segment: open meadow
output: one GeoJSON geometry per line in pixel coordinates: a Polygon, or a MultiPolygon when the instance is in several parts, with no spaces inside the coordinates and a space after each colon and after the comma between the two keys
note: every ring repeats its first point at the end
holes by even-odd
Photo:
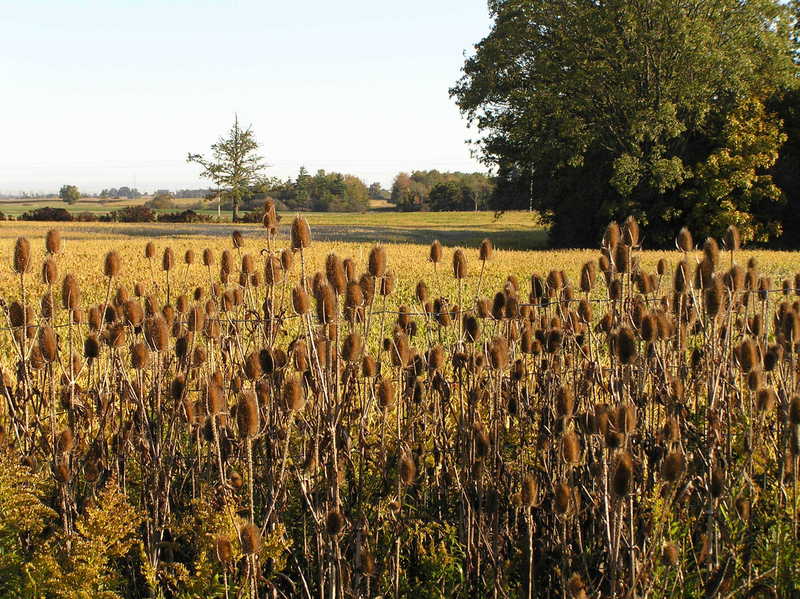
{"type": "Polygon", "coordinates": [[[521,251],[539,232],[519,212],[493,223],[488,215],[309,215],[307,220],[268,212],[264,226],[6,222],[0,224],[0,286],[3,310],[0,428],[0,596],[39,597],[404,597],[775,596],[799,584],[798,504],[800,304],[797,253],[739,250],[735,230],[723,240],[696,244],[682,231],[676,252],[642,251],[635,222],[607,230],[602,250],[521,251]]]}

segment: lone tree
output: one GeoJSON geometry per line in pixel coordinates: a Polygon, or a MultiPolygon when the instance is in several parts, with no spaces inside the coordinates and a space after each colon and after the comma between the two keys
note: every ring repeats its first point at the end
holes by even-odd
{"type": "Polygon", "coordinates": [[[73,204],[77,202],[80,198],[80,193],[76,185],[63,185],[59,192],[59,196],[65,203],[69,204],[73,204]]]}
{"type": "Polygon", "coordinates": [[[209,160],[202,155],[189,153],[187,157],[187,162],[199,164],[203,169],[201,176],[209,179],[232,201],[232,218],[234,222],[238,221],[239,204],[253,185],[259,184],[261,171],[265,168],[262,157],[257,152],[259,145],[250,126],[245,129],[240,128],[237,115],[227,137],[222,137],[210,147],[212,156],[209,160]]]}

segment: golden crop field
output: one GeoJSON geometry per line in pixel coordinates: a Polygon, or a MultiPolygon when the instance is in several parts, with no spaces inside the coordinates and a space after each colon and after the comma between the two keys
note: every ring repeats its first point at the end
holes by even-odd
{"type": "Polygon", "coordinates": [[[312,222],[267,211],[268,226],[0,223],[0,348],[0,597],[656,597],[789,597],[800,585],[798,470],[800,419],[797,352],[800,347],[799,265],[796,253],[740,249],[735,229],[722,240],[691,240],[687,231],[677,236],[680,251],[643,251],[636,221],[610,226],[600,249],[567,251],[520,251],[497,223],[499,241],[457,245],[459,230],[470,240],[485,224],[441,222],[415,228],[415,243],[364,243],[368,226],[386,233],[387,223],[353,219],[354,239],[324,227],[347,227],[347,222],[312,222]]]}

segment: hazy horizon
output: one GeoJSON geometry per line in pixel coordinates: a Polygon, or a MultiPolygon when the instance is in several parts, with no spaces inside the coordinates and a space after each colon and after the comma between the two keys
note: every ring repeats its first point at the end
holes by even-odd
{"type": "Polygon", "coordinates": [[[490,21],[485,0],[440,0],[435,3],[412,0],[400,6],[356,0],[333,4],[316,1],[288,5],[250,1],[230,2],[83,1],[62,4],[53,0],[32,0],[25,3],[0,3],[0,12],[4,25],[0,74],[10,85],[0,123],[0,194],[56,192],[62,184],[74,184],[87,194],[122,185],[147,190],[207,187],[196,166],[184,162],[187,152],[204,152],[229,128],[237,112],[242,125],[252,124],[268,165],[266,175],[284,178],[296,175],[299,168],[345,172],[388,187],[397,171],[423,169],[486,171],[471,155],[466,139],[473,136],[447,92],[459,77],[465,54],[488,32],[490,21]]]}

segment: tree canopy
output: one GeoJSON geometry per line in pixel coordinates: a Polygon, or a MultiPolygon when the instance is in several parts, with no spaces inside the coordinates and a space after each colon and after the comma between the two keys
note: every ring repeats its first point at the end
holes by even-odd
{"type": "Polygon", "coordinates": [[[239,124],[237,115],[227,137],[221,137],[211,148],[211,158],[206,158],[200,154],[188,154],[187,161],[199,164],[203,169],[200,176],[210,179],[231,203],[234,223],[238,220],[239,203],[260,180],[262,171],[266,166],[263,162],[263,157],[258,154],[259,145],[251,128],[242,129],[239,124]]]}
{"type": "Polygon", "coordinates": [[[73,204],[77,202],[81,197],[79,189],[74,185],[64,185],[60,188],[59,195],[60,199],[68,204],[73,204]]]}
{"type": "Polygon", "coordinates": [[[527,207],[530,201],[551,223],[551,242],[561,246],[594,244],[609,220],[633,214],[646,226],[650,244],[667,245],[680,227],[686,225],[699,234],[720,234],[730,222],[739,225],[746,239],[767,240],[780,234],[780,203],[784,200],[769,173],[786,138],[780,118],[765,108],[769,99],[794,87],[796,75],[791,10],[777,0],[610,0],[600,3],[588,0],[493,0],[488,3],[494,22],[490,35],[479,42],[464,66],[464,75],[451,91],[459,107],[482,132],[478,142],[486,163],[497,168],[497,186],[491,200],[495,208],[527,207]]]}
{"type": "Polygon", "coordinates": [[[436,170],[414,171],[410,174],[402,172],[395,177],[390,198],[401,210],[408,211],[428,210],[435,211],[477,210],[485,208],[493,187],[491,180],[486,174],[480,173],[443,172],[436,170]]]}

